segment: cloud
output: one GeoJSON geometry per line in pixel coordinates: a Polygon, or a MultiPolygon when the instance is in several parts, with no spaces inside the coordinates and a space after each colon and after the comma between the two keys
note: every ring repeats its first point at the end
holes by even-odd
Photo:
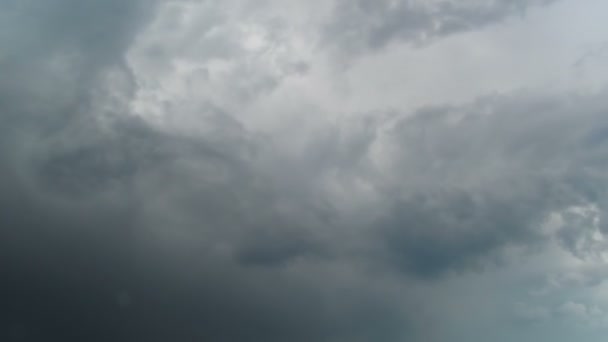
{"type": "MultiPolygon", "coordinates": [[[[247,6],[237,15],[215,2],[161,2],[158,8],[139,1],[90,2],[55,0],[44,2],[1,2],[11,33],[0,38],[8,52],[0,57],[0,112],[0,242],[3,275],[0,291],[8,295],[0,312],[0,336],[6,340],[123,341],[358,341],[441,340],[441,334],[428,327],[444,327],[433,309],[447,305],[435,297],[449,297],[449,293],[439,292],[444,281],[497,268],[508,246],[531,248],[557,237],[574,253],[580,251],[575,241],[588,231],[559,231],[549,238],[541,227],[550,215],[590,205],[597,209],[598,228],[605,208],[605,142],[601,125],[606,104],[604,93],[593,95],[543,96],[528,92],[483,97],[466,105],[438,105],[414,110],[377,111],[334,122],[318,119],[319,124],[300,128],[306,137],[299,142],[288,133],[257,130],[243,119],[247,108],[284,83],[308,72],[279,23],[263,21],[260,36],[238,29],[247,6]],[[183,79],[195,69],[192,83],[183,79]]],[[[480,27],[512,13],[510,5],[493,2],[481,10],[442,3],[416,16],[422,22],[431,15],[445,26],[434,35],[462,30],[446,28],[448,16],[480,27]]],[[[385,28],[374,34],[372,46],[380,46],[397,37],[409,37],[409,28],[385,28]]],[[[396,12],[405,15],[413,5],[399,2],[396,12]]],[[[313,106],[308,116],[323,117],[323,110],[313,106]]],[[[533,310],[523,315],[542,318],[546,313],[533,310]]],[[[371,11],[388,12],[387,1],[371,11]]],[[[431,30],[423,23],[410,30],[431,30]]]]}
{"type": "Polygon", "coordinates": [[[526,11],[530,7],[549,4],[554,0],[526,1],[505,1],[501,0],[457,2],[440,0],[432,1],[391,0],[376,1],[359,0],[355,1],[337,1],[331,17],[325,29],[325,41],[330,46],[336,46],[351,53],[359,53],[371,50],[376,50],[384,47],[393,41],[402,41],[414,44],[424,44],[436,39],[457,33],[476,30],[485,26],[498,23],[510,17],[526,11]]]}
{"type": "Polygon", "coordinates": [[[551,318],[552,314],[551,310],[544,307],[540,307],[532,306],[522,303],[516,303],[515,308],[516,306],[515,314],[516,318],[526,323],[533,322],[531,323],[536,323],[545,321],[551,318]]]}
{"type": "Polygon", "coordinates": [[[567,302],[562,305],[559,310],[562,314],[575,316],[578,318],[582,318],[587,315],[587,308],[584,304],[572,302],[567,302]]]}
{"type": "Polygon", "coordinates": [[[524,95],[485,98],[465,107],[425,109],[387,125],[382,135],[372,143],[378,157],[371,153],[365,156],[368,178],[351,166],[346,167],[342,177],[364,178],[379,199],[372,207],[379,210],[370,212],[370,234],[383,241],[382,249],[388,259],[404,271],[427,276],[437,275],[446,270],[479,268],[494,251],[512,243],[542,241],[544,237],[540,228],[549,215],[572,207],[596,203],[603,196],[600,155],[605,148],[603,144],[587,145],[588,138],[595,130],[601,111],[595,109],[604,105],[589,98],[537,98],[524,95]]]}
{"type": "Polygon", "coordinates": [[[258,175],[254,158],[258,142],[218,111],[217,130],[199,138],[162,131],[130,114],[129,102],[137,85],[124,59],[138,26],[144,23],[136,2],[88,3],[56,1],[17,5],[13,12],[15,38],[24,39],[10,49],[12,55],[3,59],[1,88],[2,110],[2,226],[3,292],[7,297],[2,310],[2,336],[8,340],[118,340],[182,341],[194,339],[219,341],[320,341],[392,339],[404,333],[403,310],[386,296],[386,286],[352,270],[338,261],[307,262],[307,254],[322,254],[324,244],[307,228],[315,223],[317,213],[282,214],[278,207],[291,204],[279,203],[264,175],[258,175]]]}

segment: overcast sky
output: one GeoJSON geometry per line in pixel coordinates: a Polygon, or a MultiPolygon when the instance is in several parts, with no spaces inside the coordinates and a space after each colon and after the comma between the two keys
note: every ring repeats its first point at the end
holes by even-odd
{"type": "Polygon", "coordinates": [[[471,342],[603,342],[608,331],[608,180],[608,2],[599,0],[0,0],[0,341],[175,342],[471,342]]]}

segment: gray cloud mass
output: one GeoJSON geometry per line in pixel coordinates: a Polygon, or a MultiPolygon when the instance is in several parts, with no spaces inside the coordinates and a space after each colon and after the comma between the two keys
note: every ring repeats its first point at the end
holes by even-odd
{"type": "Polygon", "coordinates": [[[540,5],[548,5],[556,0],[527,1],[523,0],[497,0],[465,1],[461,2],[446,0],[425,1],[407,0],[383,0],[379,1],[367,0],[343,0],[336,2],[332,16],[327,24],[325,32],[327,44],[336,45],[352,53],[382,48],[394,40],[401,40],[415,44],[425,44],[430,41],[457,33],[471,31],[487,25],[496,24],[514,15],[525,13],[528,8],[540,5]]]}
{"type": "MultiPolygon", "coordinates": [[[[594,205],[606,216],[606,128],[602,123],[608,104],[606,94],[556,96],[524,91],[483,97],[464,105],[435,105],[412,110],[387,110],[323,127],[306,143],[300,156],[284,155],[280,139],[241,124],[240,112],[205,102],[191,111],[210,114],[209,130],[199,135],[162,129],[133,114],[130,103],[140,86],[126,57],[138,34],[148,26],[162,2],[49,0],[43,1],[0,1],[0,229],[1,291],[0,339],[4,341],[328,341],[442,341],[432,330],[439,324],[425,306],[434,299],[420,297],[416,289],[464,274],[500,268],[508,247],[537,248],[549,239],[541,228],[550,215],[572,207],[594,205]]],[[[465,6],[442,0],[425,6],[409,1],[341,1],[336,1],[329,23],[318,32],[330,44],[358,54],[387,45],[392,39],[418,42],[485,27],[529,6],[552,2],[494,1],[465,6]]],[[[580,256],[576,238],[587,234],[583,225],[557,233],[562,245],[580,256]]],[[[252,98],[272,91],[286,75],[280,75],[275,86],[260,85],[264,90],[249,89],[252,98]]],[[[240,49],[215,51],[213,45],[207,55],[241,53],[240,49]]]]}

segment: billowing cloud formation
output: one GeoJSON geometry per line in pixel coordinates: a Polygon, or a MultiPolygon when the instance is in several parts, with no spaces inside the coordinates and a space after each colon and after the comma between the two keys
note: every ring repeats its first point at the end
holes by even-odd
{"type": "MultiPolygon", "coordinates": [[[[603,303],[590,305],[583,299],[558,298],[550,309],[545,302],[569,286],[590,287],[601,285],[606,211],[605,160],[608,149],[603,117],[608,105],[605,92],[548,94],[533,90],[481,96],[464,104],[438,103],[418,108],[383,108],[335,117],[339,101],[314,92],[320,73],[350,73],[330,69],[323,60],[333,48],[316,44],[320,38],[353,52],[348,27],[357,27],[357,55],[393,40],[418,41],[428,36],[439,40],[450,33],[480,30],[529,3],[499,1],[470,4],[465,7],[445,1],[431,3],[338,1],[327,8],[315,2],[297,8],[319,26],[302,31],[291,9],[270,0],[256,8],[244,1],[168,1],[164,2],[55,0],[51,1],[0,1],[3,30],[0,40],[0,173],[2,292],[0,335],[6,341],[328,341],[422,341],[467,340],[466,326],[501,314],[485,315],[491,293],[474,305],[459,298],[463,287],[483,291],[499,282],[503,266],[517,280],[538,269],[558,270],[575,266],[547,263],[542,256],[545,250],[589,266],[571,271],[574,276],[592,279],[576,286],[561,278],[548,284],[539,304],[522,305],[521,298],[498,300],[514,305],[520,321],[548,321],[554,316],[591,317],[601,327],[603,303]],[[512,270],[515,262],[539,254],[538,263],[512,270]],[[471,321],[460,321],[464,310],[471,310],[471,321]]],[[[531,334],[518,340],[535,340],[531,334]]]]}

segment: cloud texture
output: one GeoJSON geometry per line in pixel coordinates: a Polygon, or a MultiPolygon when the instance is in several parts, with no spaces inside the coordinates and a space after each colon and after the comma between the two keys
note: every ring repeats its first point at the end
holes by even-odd
{"type": "MultiPolygon", "coordinates": [[[[7,341],[327,341],[466,341],[476,335],[492,341],[541,341],[584,336],[595,342],[605,328],[607,303],[604,291],[608,137],[606,89],[590,86],[579,78],[565,89],[518,88],[508,91],[485,89],[462,101],[451,101],[449,93],[417,106],[391,102],[377,107],[383,86],[408,95],[426,84],[384,81],[364,86],[367,63],[386,63],[400,81],[403,62],[393,54],[433,53],[431,60],[419,60],[421,67],[450,60],[450,48],[479,41],[476,52],[494,49],[481,34],[500,37],[522,34],[533,19],[548,27],[572,4],[552,1],[472,1],[465,4],[449,1],[295,1],[290,5],[276,1],[85,1],[67,0],[23,1],[0,0],[0,258],[2,262],[0,338],[7,341]],[[552,328],[561,319],[563,330],[552,328]]],[[[453,76],[454,90],[481,76],[473,73],[464,79],[453,76]]],[[[515,84],[526,84],[537,76],[522,74],[515,84]]],[[[489,59],[481,58],[492,69],[502,68],[489,59]]]]}

